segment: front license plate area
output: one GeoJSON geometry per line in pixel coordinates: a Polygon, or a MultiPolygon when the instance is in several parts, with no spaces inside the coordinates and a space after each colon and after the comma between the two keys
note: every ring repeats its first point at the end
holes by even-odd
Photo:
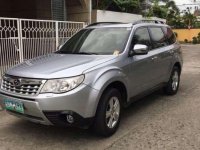
{"type": "Polygon", "coordinates": [[[24,114],[24,107],[22,102],[10,99],[4,99],[5,109],[8,110],[16,112],[23,114],[24,114]]]}

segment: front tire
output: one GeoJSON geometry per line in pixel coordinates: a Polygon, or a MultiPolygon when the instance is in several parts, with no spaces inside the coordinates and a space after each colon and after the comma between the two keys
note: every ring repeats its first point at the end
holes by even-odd
{"type": "Polygon", "coordinates": [[[121,102],[122,98],[120,93],[117,89],[113,88],[110,88],[104,92],[100,100],[96,114],[94,125],[94,129],[97,134],[103,136],[107,137],[112,135],[115,133],[119,126],[121,113],[121,102]]]}
{"type": "Polygon", "coordinates": [[[164,92],[168,95],[175,95],[177,92],[179,88],[180,80],[180,69],[178,67],[174,66],[169,80],[166,86],[165,88],[164,86],[164,92]]]}

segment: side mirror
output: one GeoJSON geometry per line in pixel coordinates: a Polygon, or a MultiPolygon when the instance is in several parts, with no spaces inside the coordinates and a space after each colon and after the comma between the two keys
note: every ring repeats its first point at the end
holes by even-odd
{"type": "Polygon", "coordinates": [[[148,46],[146,45],[140,44],[136,44],[130,54],[131,56],[136,55],[143,55],[148,54],[148,46]]]}

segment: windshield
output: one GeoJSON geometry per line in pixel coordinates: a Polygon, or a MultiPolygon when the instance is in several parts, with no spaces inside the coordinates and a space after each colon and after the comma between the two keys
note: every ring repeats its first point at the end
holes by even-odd
{"type": "Polygon", "coordinates": [[[86,54],[91,55],[89,54],[104,55],[113,55],[122,53],[126,44],[129,35],[131,30],[131,28],[118,27],[116,28],[98,28],[84,29],[80,31],[67,41],[61,48],[57,53],[68,54],[86,54]]]}

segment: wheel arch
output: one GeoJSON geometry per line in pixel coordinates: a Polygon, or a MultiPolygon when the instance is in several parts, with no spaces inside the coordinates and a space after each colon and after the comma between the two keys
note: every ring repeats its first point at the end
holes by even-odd
{"type": "MultiPolygon", "coordinates": [[[[108,85],[107,85],[103,91],[102,90],[101,97],[102,97],[103,94],[108,90],[112,88],[113,88],[117,89],[120,93],[122,97],[122,105],[125,106],[126,106],[128,98],[128,94],[127,89],[124,83],[120,81],[114,81],[112,82],[108,85]]],[[[101,99],[101,98],[100,98],[99,103],[101,99]]]]}
{"type": "Polygon", "coordinates": [[[182,70],[182,67],[180,62],[176,62],[173,67],[178,67],[178,68],[181,74],[182,70]]]}
{"type": "Polygon", "coordinates": [[[93,94],[90,94],[90,100],[89,104],[90,106],[87,107],[89,107],[93,104],[92,111],[93,115],[95,116],[102,96],[105,91],[112,87],[117,89],[121,92],[123,99],[123,105],[125,105],[129,97],[129,90],[128,85],[129,87],[128,78],[122,69],[117,67],[109,66],[107,67],[105,67],[100,70],[95,70],[94,72],[88,73],[84,82],[87,85],[91,87],[95,90],[99,92],[98,93],[95,99],[93,94]]]}

